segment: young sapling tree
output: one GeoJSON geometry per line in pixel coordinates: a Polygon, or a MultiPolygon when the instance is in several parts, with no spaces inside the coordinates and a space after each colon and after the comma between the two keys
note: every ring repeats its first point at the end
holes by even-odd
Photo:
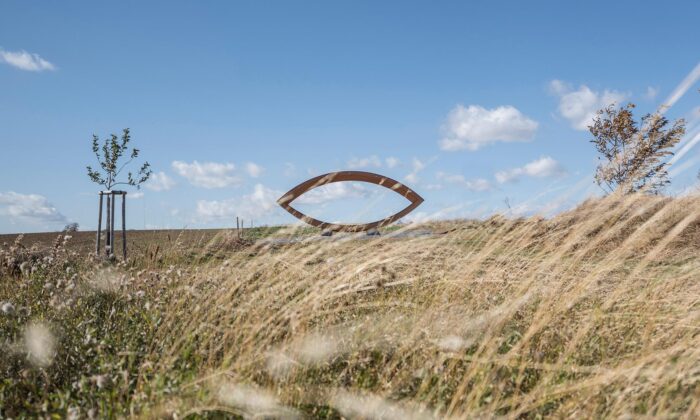
{"type": "Polygon", "coordinates": [[[108,257],[113,257],[114,239],[115,201],[117,194],[122,196],[122,242],[124,259],[126,260],[125,191],[114,191],[113,187],[121,185],[134,186],[138,188],[151,177],[152,171],[148,162],[144,162],[136,174],[130,171],[126,174],[126,179],[119,180],[120,175],[127,165],[139,157],[139,149],[128,146],[131,140],[129,128],[125,128],[120,139],[114,134],[106,138],[100,148],[100,140],[97,135],[93,135],[92,144],[92,149],[97,159],[99,166],[97,170],[91,166],[87,166],[87,173],[90,180],[104,187],[107,191],[100,191],[98,223],[96,243],[96,254],[99,255],[100,250],[103,195],[107,196],[105,244],[105,250],[108,257]],[[125,156],[130,157],[124,162],[125,156]]]}

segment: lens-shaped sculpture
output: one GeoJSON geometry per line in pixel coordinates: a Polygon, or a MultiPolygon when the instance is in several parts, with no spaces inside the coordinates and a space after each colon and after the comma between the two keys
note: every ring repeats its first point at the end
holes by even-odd
{"type": "Polygon", "coordinates": [[[344,232],[358,232],[367,231],[391,224],[411,212],[424,201],[422,197],[402,183],[385,176],[373,173],[361,171],[340,171],[321,175],[308,180],[294,187],[277,200],[278,204],[292,215],[309,224],[327,231],[344,232]],[[354,181],[372,183],[387,188],[406,198],[411,204],[398,212],[383,219],[363,224],[341,224],[325,222],[306,215],[290,205],[294,200],[310,190],[327,184],[346,181],[354,181]]]}

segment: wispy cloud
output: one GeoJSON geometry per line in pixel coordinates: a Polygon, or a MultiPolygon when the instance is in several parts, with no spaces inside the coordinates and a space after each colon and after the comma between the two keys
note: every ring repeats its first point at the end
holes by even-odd
{"type": "Polygon", "coordinates": [[[418,174],[426,168],[428,162],[425,162],[415,157],[411,160],[411,166],[412,170],[409,174],[404,177],[407,182],[416,183],[419,181],[418,174]]]}
{"type": "Polygon", "coordinates": [[[207,222],[221,220],[231,220],[237,216],[250,220],[263,217],[270,214],[278,208],[276,202],[277,198],[281,196],[282,192],[267,187],[261,184],[256,184],[252,193],[238,198],[211,201],[201,200],[197,202],[196,213],[199,219],[207,222]]]}
{"type": "Polygon", "coordinates": [[[28,221],[31,223],[65,223],[68,219],[56,209],[45,197],[35,194],[22,194],[11,191],[4,193],[0,193],[0,215],[7,216],[12,220],[23,221],[28,221]]]}
{"type": "Polygon", "coordinates": [[[646,91],[644,95],[644,96],[647,100],[651,100],[655,99],[659,92],[659,89],[655,87],[649,86],[646,91]]]}
{"type": "Polygon", "coordinates": [[[615,104],[619,104],[627,98],[627,94],[612,90],[605,90],[601,92],[591,90],[588,86],[582,85],[576,90],[569,84],[559,80],[552,80],[549,86],[552,93],[559,97],[559,103],[558,110],[561,115],[570,122],[573,129],[586,131],[592,123],[597,111],[610,105],[615,104]]]}
{"type": "Polygon", "coordinates": [[[391,169],[394,168],[400,164],[400,160],[398,158],[390,156],[385,159],[385,163],[387,167],[391,169]]]}
{"type": "Polygon", "coordinates": [[[210,189],[217,188],[222,188],[230,186],[237,186],[241,184],[241,178],[233,174],[236,168],[233,163],[222,163],[208,162],[200,163],[196,160],[191,163],[187,163],[182,161],[176,161],[172,162],[173,169],[181,176],[187,179],[194,186],[210,189]]]}
{"type": "Polygon", "coordinates": [[[346,164],[348,168],[353,169],[378,168],[384,167],[392,169],[400,165],[401,161],[397,158],[393,156],[390,156],[383,159],[377,155],[372,155],[364,157],[354,157],[349,160],[346,164]]]}
{"type": "MultiPolygon", "coordinates": [[[[145,183],[145,187],[151,190],[156,191],[166,191],[172,189],[176,184],[174,180],[165,173],[163,171],[152,174],[149,180],[145,183]]],[[[138,197],[132,197],[135,198],[140,198],[138,197]]]]}
{"type": "Polygon", "coordinates": [[[284,165],[283,175],[286,177],[293,177],[295,176],[297,172],[296,167],[293,163],[287,162],[284,165]]]}
{"type": "Polygon", "coordinates": [[[7,51],[1,48],[0,49],[0,61],[22,70],[38,72],[50,70],[51,71],[56,69],[55,65],[39,56],[38,54],[28,52],[23,50],[19,51],[7,51]]]}
{"type": "Polygon", "coordinates": [[[374,168],[379,168],[382,166],[382,162],[380,158],[376,155],[372,155],[367,157],[359,158],[352,157],[347,163],[348,168],[353,169],[360,169],[373,167],[374,168]]]}
{"type": "Polygon", "coordinates": [[[249,176],[253,178],[257,178],[261,176],[264,171],[263,167],[257,164],[252,162],[248,162],[245,166],[246,171],[248,175],[249,176]]]}
{"type": "Polygon", "coordinates": [[[456,185],[471,191],[478,192],[487,191],[492,189],[492,184],[488,180],[481,178],[474,179],[470,180],[462,175],[458,174],[450,174],[442,172],[438,172],[436,175],[437,179],[445,182],[446,183],[456,185]]]}
{"type": "Polygon", "coordinates": [[[548,156],[544,156],[523,166],[504,171],[500,171],[495,174],[495,178],[499,183],[514,182],[525,176],[541,178],[560,176],[564,175],[566,172],[562,166],[555,160],[548,156]]]}
{"type": "Polygon", "coordinates": [[[497,142],[516,142],[528,141],[532,139],[538,127],[538,123],[522,114],[519,110],[512,106],[502,106],[492,109],[487,109],[478,105],[471,105],[467,107],[458,104],[448,115],[446,121],[443,126],[444,136],[440,143],[440,149],[447,151],[467,150],[475,151],[487,145],[497,142]]]}
{"type": "Polygon", "coordinates": [[[368,194],[368,190],[358,183],[343,182],[334,183],[328,184],[315,188],[303,194],[296,199],[297,202],[301,204],[324,204],[329,202],[347,198],[357,198],[366,197],[368,194]]]}

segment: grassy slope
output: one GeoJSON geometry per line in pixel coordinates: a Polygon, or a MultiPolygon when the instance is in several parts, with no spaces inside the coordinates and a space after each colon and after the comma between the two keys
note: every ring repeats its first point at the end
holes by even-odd
{"type": "MultiPolygon", "coordinates": [[[[150,417],[190,413],[210,417],[213,413],[401,418],[444,416],[524,416],[629,415],[692,416],[700,410],[700,199],[612,198],[582,204],[578,209],[550,220],[493,218],[484,222],[445,222],[427,226],[438,234],[432,236],[352,240],[341,236],[290,243],[269,240],[241,241],[229,234],[161,239],[135,247],[129,264],[100,263],[85,257],[87,246],[74,251],[69,244],[45,252],[4,248],[0,301],[11,301],[16,308],[12,315],[0,315],[0,332],[9,357],[0,363],[5,379],[0,389],[0,404],[7,415],[41,412],[89,412],[150,417]],[[43,360],[33,352],[27,361],[28,325],[46,325],[54,342],[38,340],[54,351],[43,360]]],[[[265,233],[281,238],[297,235],[284,230],[265,233]]]]}

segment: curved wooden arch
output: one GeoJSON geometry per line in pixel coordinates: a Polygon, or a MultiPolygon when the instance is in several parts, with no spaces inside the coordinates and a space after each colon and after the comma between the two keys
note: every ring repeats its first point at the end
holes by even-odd
{"type": "Polygon", "coordinates": [[[405,185],[391,178],[370,172],[358,171],[339,171],[325,174],[312,178],[294,187],[277,200],[279,205],[295,217],[313,226],[326,230],[341,232],[357,232],[366,231],[388,225],[396,221],[411,212],[424,201],[422,197],[405,185]],[[389,189],[406,198],[410,203],[407,207],[398,212],[383,219],[363,224],[338,224],[325,222],[306,215],[291,206],[291,202],[310,190],[327,184],[346,181],[354,181],[371,183],[389,189]]]}

